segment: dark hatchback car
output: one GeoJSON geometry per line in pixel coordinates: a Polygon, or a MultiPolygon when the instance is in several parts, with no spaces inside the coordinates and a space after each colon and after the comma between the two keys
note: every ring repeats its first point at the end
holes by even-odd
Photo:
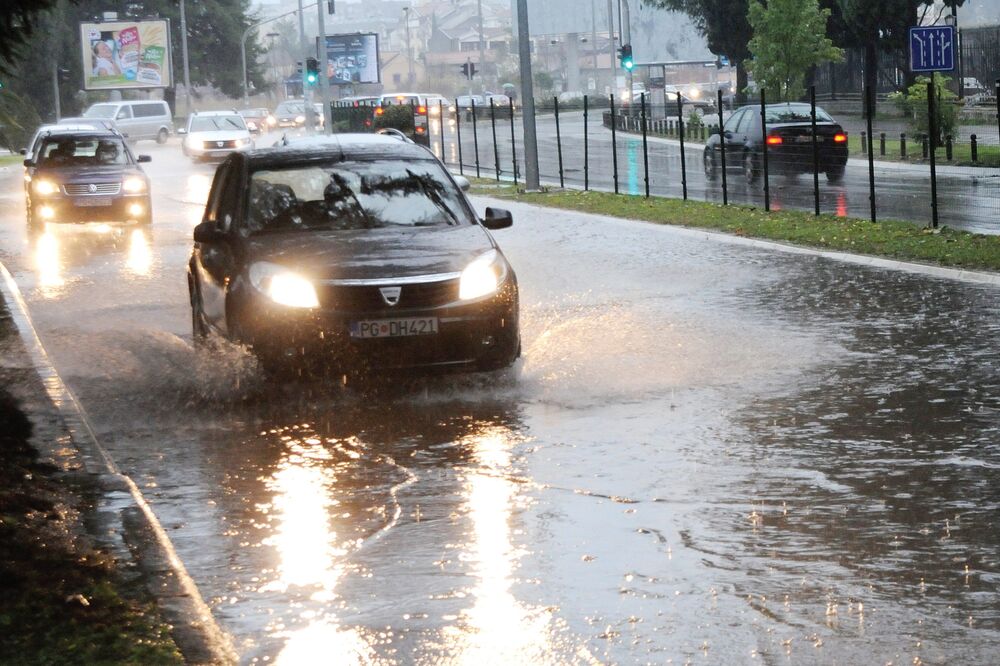
{"type": "Polygon", "coordinates": [[[427,149],[386,136],[342,134],[232,155],[218,167],[202,222],[194,229],[194,246],[188,272],[193,331],[197,341],[214,332],[251,347],[266,369],[281,372],[304,367],[343,370],[410,369],[484,371],[510,366],[520,354],[518,290],[515,274],[488,230],[511,226],[510,212],[488,208],[480,221],[456,181],[427,149]]]}
{"type": "Polygon", "coordinates": [[[147,155],[133,156],[120,132],[101,130],[79,130],[71,132],[54,131],[39,135],[32,152],[25,159],[25,193],[29,226],[46,222],[127,221],[149,224],[152,218],[149,181],[139,164],[151,161],[147,155]]]}
{"type": "MultiPolygon", "coordinates": [[[[744,107],[735,111],[724,124],[722,135],[714,133],[706,143],[704,154],[704,168],[706,177],[711,181],[716,178],[721,168],[720,141],[725,140],[727,169],[740,169],[749,185],[755,183],[763,172],[763,154],[766,146],[769,172],[790,175],[812,172],[814,164],[813,155],[811,110],[808,104],[785,103],[766,106],[767,134],[765,139],[762,128],[760,106],[744,107]]],[[[816,114],[816,130],[819,159],[819,171],[825,173],[830,182],[840,182],[843,178],[848,158],[847,136],[842,127],[826,112],[817,107],[816,114]]]]}

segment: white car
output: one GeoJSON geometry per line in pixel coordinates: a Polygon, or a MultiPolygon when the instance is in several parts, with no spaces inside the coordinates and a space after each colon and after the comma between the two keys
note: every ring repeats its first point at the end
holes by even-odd
{"type": "Polygon", "coordinates": [[[197,160],[206,159],[221,159],[234,152],[254,149],[254,143],[244,119],[237,111],[213,111],[211,112],[196,112],[189,116],[185,128],[177,132],[183,136],[182,149],[185,155],[197,160]]]}

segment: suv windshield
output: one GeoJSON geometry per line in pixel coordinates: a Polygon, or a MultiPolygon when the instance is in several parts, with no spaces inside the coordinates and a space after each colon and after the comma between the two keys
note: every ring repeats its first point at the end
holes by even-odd
{"type": "Polygon", "coordinates": [[[190,127],[190,132],[197,132],[221,130],[245,130],[246,126],[242,117],[238,115],[232,115],[230,116],[199,116],[193,118],[190,127]]]}
{"type": "Polygon", "coordinates": [[[110,104],[97,104],[92,106],[83,113],[84,117],[91,118],[114,118],[117,110],[117,106],[110,104]]]}
{"type": "MultiPolygon", "coordinates": [[[[810,106],[805,104],[786,104],[788,105],[770,106],[766,108],[767,123],[811,122],[811,113],[810,106]]],[[[817,107],[816,112],[817,121],[822,122],[833,122],[833,119],[823,110],[817,107]]]]}
{"type": "Polygon", "coordinates": [[[465,224],[469,220],[457,189],[437,163],[428,161],[379,160],[344,162],[328,165],[295,166],[278,170],[259,170],[251,176],[247,224],[244,232],[248,234],[276,231],[309,230],[360,230],[393,227],[417,227],[465,224]]]}
{"type": "Polygon", "coordinates": [[[277,107],[276,112],[278,114],[300,114],[304,112],[304,107],[302,103],[293,103],[283,102],[277,107]]]}
{"type": "Polygon", "coordinates": [[[79,166],[124,165],[128,163],[126,150],[121,140],[115,137],[79,137],[53,136],[46,139],[40,147],[38,163],[42,166],[79,166]]]}

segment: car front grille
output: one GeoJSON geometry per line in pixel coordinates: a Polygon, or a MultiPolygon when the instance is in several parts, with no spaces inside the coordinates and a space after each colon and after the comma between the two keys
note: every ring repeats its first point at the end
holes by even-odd
{"type": "Polygon", "coordinates": [[[238,140],[226,140],[224,141],[204,141],[202,146],[206,149],[235,148],[238,144],[238,140]]]}
{"type": "Polygon", "coordinates": [[[409,283],[404,281],[397,285],[382,283],[378,285],[345,285],[334,283],[321,284],[317,294],[323,307],[343,312],[367,312],[385,310],[390,307],[382,296],[381,288],[385,286],[397,286],[401,289],[398,303],[391,309],[434,308],[457,302],[459,292],[459,279],[454,279],[409,283]]]}
{"type": "Polygon", "coordinates": [[[119,193],[121,187],[121,183],[115,182],[113,183],[72,183],[64,185],[64,192],[68,195],[74,196],[87,195],[115,195],[119,193]]]}

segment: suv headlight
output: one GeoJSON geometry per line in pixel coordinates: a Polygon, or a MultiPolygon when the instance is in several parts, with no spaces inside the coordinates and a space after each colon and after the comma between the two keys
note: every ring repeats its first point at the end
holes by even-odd
{"type": "Polygon", "coordinates": [[[315,288],[311,281],[282,266],[266,262],[256,262],[251,265],[249,272],[250,283],[258,290],[263,293],[276,303],[292,307],[303,308],[317,308],[319,304],[315,288]]]}
{"type": "Polygon", "coordinates": [[[123,179],[122,189],[128,193],[138,193],[146,191],[146,181],[142,178],[134,176],[123,179]]]}
{"type": "Polygon", "coordinates": [[[508,271],[508,266],[502,255],[495,250],[491,250],[475,259],[461,272],[459,291],[459,299],[464,300],[470,300],[480,298],[494,293],[506,279],[508,271]]]}
{"type": "Polygon", "coordinates": [[[46,196],[54,194],[58,192],[59,188],[58,184],[50,180],[42,179],[34,181],[32,186],[35,193],[42,196],[46,196]]]}

